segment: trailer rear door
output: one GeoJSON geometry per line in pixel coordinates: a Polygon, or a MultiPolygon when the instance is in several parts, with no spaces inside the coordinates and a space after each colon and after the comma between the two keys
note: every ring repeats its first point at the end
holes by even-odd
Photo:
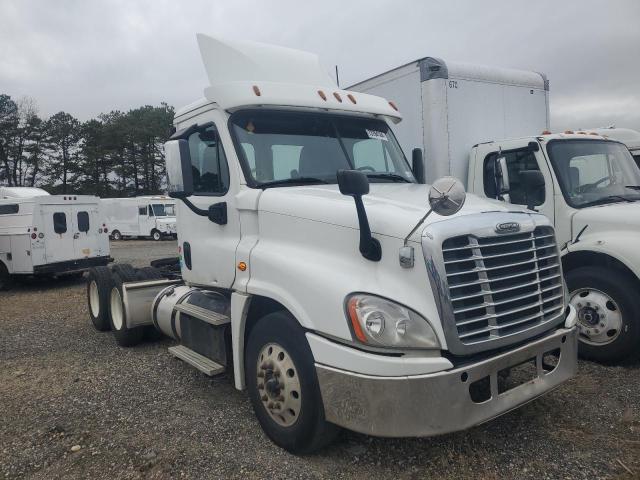
{"type": "Polygon", "coordinates": [[[42,205],[41,210],[42,220],[41,224],[44,231],[46,263],[52,263],[70,260],[76,258],[74,250],[74,231],[73,210],[70,205],[55,204],[51,205],[42,205]]]}
{"type": "Polygon", "coordinates": [[[72,208],[73,233],[74,243],[73,247],[76,258],[92,257],[99,254],[98,241],[98,232],[99,224],[98,205],[73,205],[72,208]]]}

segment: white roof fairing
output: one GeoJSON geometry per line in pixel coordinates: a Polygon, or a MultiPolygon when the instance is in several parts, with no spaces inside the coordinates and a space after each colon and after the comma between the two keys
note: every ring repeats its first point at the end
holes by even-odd
{"type": "Polygon", "coordinates": [[[321,65],[317,55],[310,53],[283,47],[252,42],[220,40],[203,34],[198,34],[197,38],[202,59],[210,84],[204,91],[205,100],[215,103],[225,110],[232,110],[244,107],[257,106],[276,106],[330,109],[387,116],[396,123],[402,119],[401,115],[390,106],[387,100],[376,96],[339,89],[321,65]],[[355,103],[348,98],[349,93],[353,96],[355,103]],[[259,96],[254,90],[254,86],[259,88],[259,96]],[[323,92],[325,99],[320,95],[319,91],[323,92]]]}

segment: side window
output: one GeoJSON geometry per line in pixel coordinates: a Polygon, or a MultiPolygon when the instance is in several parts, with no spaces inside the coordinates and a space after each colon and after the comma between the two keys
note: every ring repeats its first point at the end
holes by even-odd
{"type": "Polygon", "coordinates": [[[58,234],[63,234],[67,232],[67,227],[66,214],[62,212],[57,212],[53,214],[54,231],[58,234]]]}
{"type": "Polygon", "coordinates": [[[17,204],[8,204],[6,205],[0,205],[0,215],[16,214],[19,210],[19,205],[17,204]]]}
{"type": "Polygon", "coordinates": [[[379,140],[373,139],[368,139],[354,143],[353,148],[353,159],[355,168],[364,170],[385,172],[394,170],[393,168],[389,169],[389,164],[388,157],[385,151],[383,143],[379,140]]]}
{"type": "Polygon", "coordinates": [[[228,191],[229,185],[229,173],[227,161],[223,148],[218,136],[215,126],[211,125],[205,129],[194,133],[188,139],[189,144],[192,166],[194,189],[195,193],[214,195],[223,195],[228,191]]]}
{"type": "Polygon", "coordinates": [[[88,232],[90,228],[89,217],[89,213],[85,211],[81,211],[77,213],[77,217],[78,229],[81,232],[88,232]]]}
{"type": "MultiPolygon", "coordinates": [[[[510,187],[509,195],[511,203],[521,205],[527,205],[527,192],[523,183],[520,172],[528,170],[540,170],[534,153],[527,149],[503,152],[502,154],[506,159],[509,177],[510,187]]],[[[494,170],[494,165],[499,153],[495,152],[490,154],[485,158],[484,165],[484,184],[485,194],[490,198],[496,198],[496,190],[494,170]]],[[[531,203],[535,206],[543,204],[545,200],[545,191],[542,189],[535,193],[535,197],[531,203]]]]}
{"type": "Polygon", "coordinates": [[[147,214],[147,206],[139,206],[139,215],[142,216],[146,216],[147,214]]]}

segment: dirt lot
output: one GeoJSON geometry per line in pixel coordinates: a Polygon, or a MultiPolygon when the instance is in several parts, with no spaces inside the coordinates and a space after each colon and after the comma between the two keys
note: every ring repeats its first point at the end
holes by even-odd
{"type": "MultiPolygon", "coordinates": [[[[234,389],[229,377],[209,378],[168,355],[169,339],[129,349],[118,348],[109,333],[97,333],[88,324],[83,280],[51,282],[28,282],[0,295],[0,478],[229,478],[481,478],[640,478],[640,363],[636,362],[620,367],[606,367],[582,361],[578,377],[543,398],[491,422],[465,432],[428,439],[377,439],[346,432],[338,442],[316,456],[294,457],[271,444],[261,432],[245,394],[234,389]]],[[[150,259],[176,254],[176,242],[123,241],[113,244],[112,253],[117,260],[146,265],[150,259]]]]}

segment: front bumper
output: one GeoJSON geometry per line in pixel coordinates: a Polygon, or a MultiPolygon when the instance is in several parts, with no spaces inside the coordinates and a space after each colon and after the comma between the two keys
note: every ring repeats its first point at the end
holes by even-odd
{"type": "Polygon", "coordinates": [[[73,260],[52,263],[34,266],[33,275],[70,273],[73,272],[86,270],[92,267],[106,265],[113,261],[113,257],[108,256],[91,257],[73,260]]]}
{"type": "Polygon", "coordinates": [[[371,435],[389,437],[413,437],[437,435],[465,429],[492,419],[524,404],[555,388],[575,374],[577,366],[577,336],[575,328],[562,328],[518,348],[472,364],[433,374],[397,377],[387,377],[364,375],[316,364],[316,369],[324,405],[326,420],[351,430],[371,435]],[[522,364],[529,360],[535,363],[535,373],[530,380],[499,394],[498,372],[522,364]],[[490,385],[490,399],[477,403],[471,398],[470,385],[480,380],[490,385]],[[557,349],[560,353],[555,369],[549,371],[543,368],[542,356],[557,349]]]}

